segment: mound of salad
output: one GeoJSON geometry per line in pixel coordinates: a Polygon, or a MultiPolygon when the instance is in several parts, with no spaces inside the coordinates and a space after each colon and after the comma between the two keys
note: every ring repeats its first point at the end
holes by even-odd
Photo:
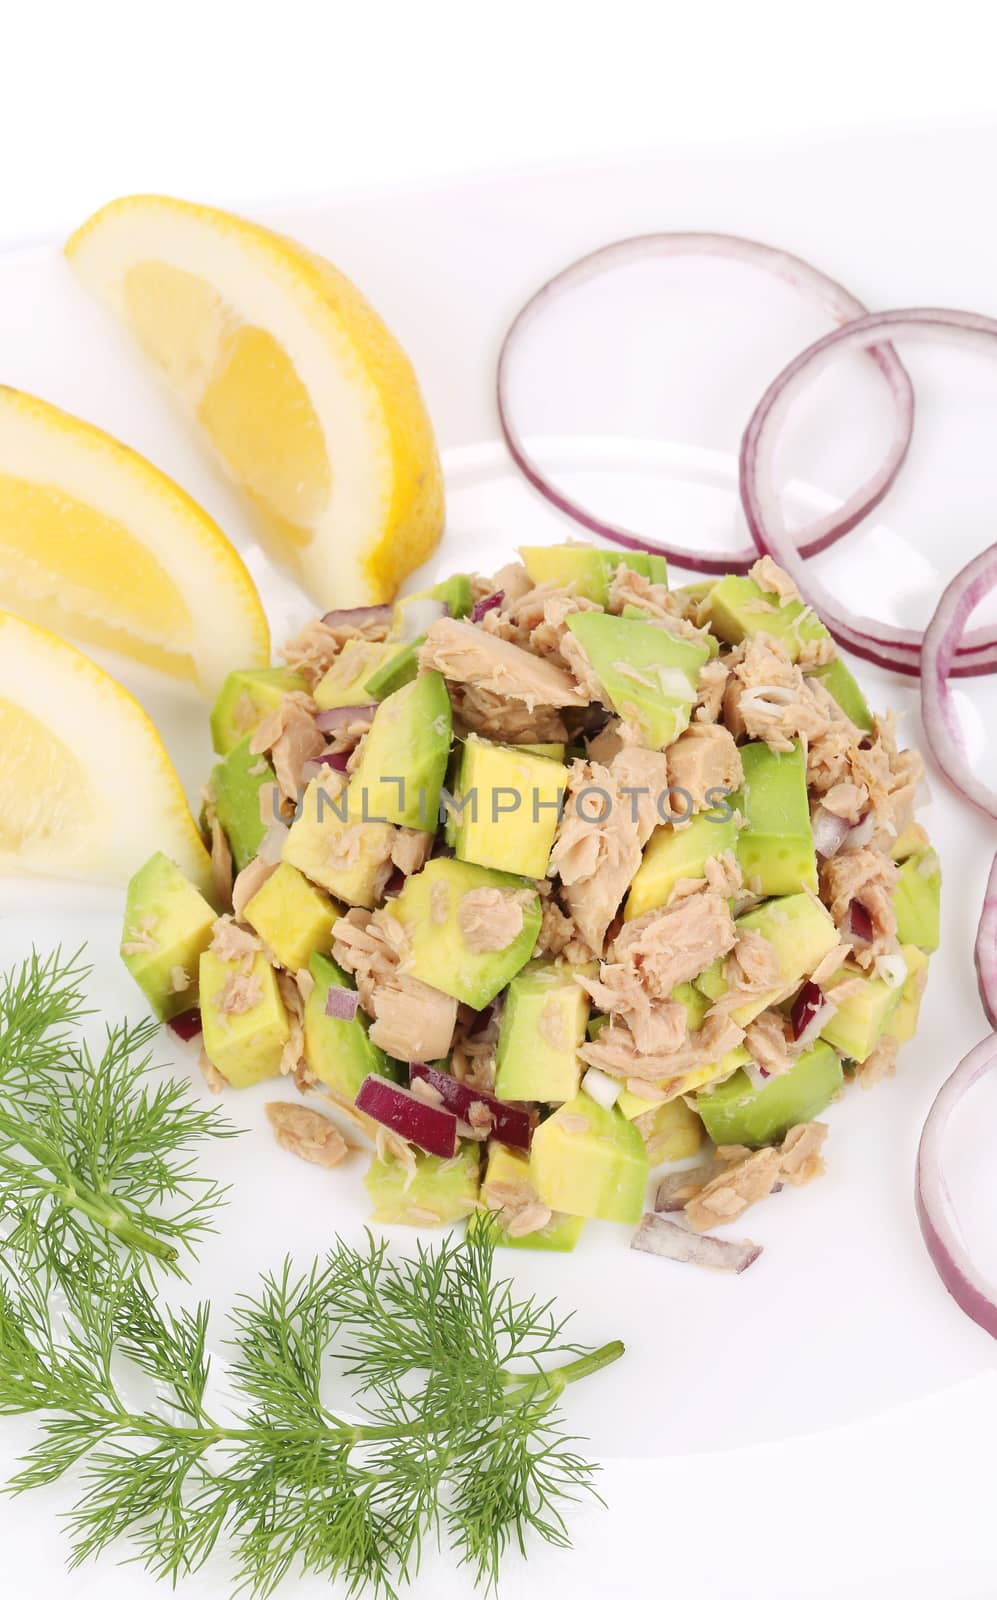
{"type": "Polygon", "coordinates": [[[231,673],[210,718],[218,761],[206,789],[202,822],[212,853],[217,904],[211,905],[163,854],[152,857],[130,884],[121,954],[158,1016],[202,1044],[201,1064],[212,1088],[244,1087],[282,1076],[331,1107],[287,1097],[267,1106],[279,1142],[303,1157],[333,1167],[348,1151],[337,1112],[375,1145],[366,1183],[377,1222],[432,1226],[490,1214],[503,1244],[570,1251],[590,1218],[640,1225],[632,1243],[653,1253],[741,1271],[758,1247],[710,1234],[783,1185],[804,1183],[823,1171],[824,1111],[853,1078],[868,1086],[894,1070],[899,1048],[912,1038],[939,926],[940,864],[914,812],[923,791],[920,755],[898,747],[892,718],[873,714],[828,631],[781,568],[764,556],[748,572],[671,589],[664,557],[571,543],[530,548],[492,577],[460,574],[394,605],[329,612],[286,645],[284,667],[231,673]]]}

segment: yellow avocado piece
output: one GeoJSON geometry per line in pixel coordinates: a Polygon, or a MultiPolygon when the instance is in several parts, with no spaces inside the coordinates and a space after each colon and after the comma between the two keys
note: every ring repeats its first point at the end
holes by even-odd
{"type": "Polygon", "coordinates": [[[245,907],[244,917],[265,942],[281,966],[295,972],[307,965],[313,953],[327,953],[331,947],[333,926],[342,914],[342,909],[321,889],[312,883],[296,868],[283,860],[245,907]]]}
{"type": "Polygon", "coordinates": [[[651,1166],[683,1160],[696,1154],[700,1148],[703,1137],[702,1119],[680,1096],[649,1107],[634,1121],[644,1141],[651,1166]]]}
{"type": "Polygon", "coordinates": [[[319,708],[325,710],[348,706],[370,704],[372,698],[365,688],[366,680],[374,674],[392,652],[392,647],[362,639],[351,639],[346,642],[330,668],[314,689],[314,699],[319,708]]]}
{"type": "Polygon", "coordinates": [[[349,817],[348,789],[333,797],[317,777],[309,785],[303,798],[300,816],[291,826],[283,850],[283,859],[339,899],[350,905],[373,909],[377,904],[390,869],[390,854],[395,835],[392,825],[379,822],[356,822],[349,817]]]}
{"type": "Polygon", "coordinates": [[[246,1088],[279,1073],[282,1052],[291,1032],[273,967],[263,952],[258,952],[248,973],[244,972],[242,963],[221,961],[210,949],[200,957],[200,1000],[205,1051],[212,1063],[233,1087],[246,1088]],[[244,1011],[231,1011],[226,1008],[226,998],[243,985],[259,998],[244,1011]]]}

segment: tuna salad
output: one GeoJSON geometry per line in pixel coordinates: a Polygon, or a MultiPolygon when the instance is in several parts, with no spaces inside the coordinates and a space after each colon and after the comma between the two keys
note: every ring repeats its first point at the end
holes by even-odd
{"type": "Polygon", "coordinates": [[[502,1244],[570,1251],[590,1218],[640,1225],[633,1244],[654,1253],[742,1271],[758,1247],[712,1234],[773,1192],[823,1172],[826,1108],[852,1081],[866,1088],[894,1070],[899,1049],[913,1036],[939,925],[940,867],[915,810],[923,793],[921,757],[898,745],[893,718],[873,713],[826,628],[768,556],[741,575],[671,589],[664,558],[576,543],[530,548],[492,577],[461,574],[396,604],[327,613],[286,645],[284,667],[232,672],[210,718],[217,762],[204,793],[202,826],[213,857],[214,905],[160,853],[130,883],[121,955],[158,1016],[201,1044],[201,1066],[212,1089],[243,1088],[281,1076],[295,1087],[267,1112],[282,1147],[332,1168],[361,1140],[373,1147],[365,1181],[377,1222],[430,1226],[491,1217],[502,1244]]]}

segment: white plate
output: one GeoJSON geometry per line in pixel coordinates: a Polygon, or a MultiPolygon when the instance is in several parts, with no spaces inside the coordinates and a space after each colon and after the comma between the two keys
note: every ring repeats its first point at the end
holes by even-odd
{"type": "MultiPolygon", "coordinates": [[[[991,1592],[995,1554],[971,1511],[980,1490],[979,1444],[996,1411],[993,1347],[945,1298],[923,1253],[910,1198],[916,1137],[936,1086],[983,1030],[969,952],[992,832],[936,780],[927,823],[942,851],[946,876],[942,950],[935,960],[921,1030],[896,1079],[866,1095],[856,1089],[829,1112],[828,1177],[751,1213],[745,1230],[766,1246],[758,1266],[733,1283],[628,1252],[626,1230],[592,1225],[572,1258],[508,1255],[517,1280],[577,1308],[579,1338],[626,1338],[627,1362],[572,1395],[571,1417],[607,1465],[608,1513],[582,1512],[574,1555],[533,1555],[504,1591],[539,1597],[553,1581],[585,1594],[626,1592],[656,1580],[715,1596],[927,1593],[949,1597],[991,1592]]],[[[446,447],[449,530],[430,572],[499,565],[520,542],[556,541],[572,531],[521,482],[492,436],[489,394],[497,338],[508,314],[546,270],[600,239],[658,224],[736,227],[805,250],[881,304],[912,292],[915,264],[878,224],[875,184],[903,179],[916,155],[951,228],[958,220],[936,143],[907,154],[873,140],[726,166],[654,163],[359,200],[277,216],[278,223],[350,269],[387,313],[420,365],[446,447]],[[853,196],[853,221],[836,226],[815,201],[830,181],[853,196]]],[[[180,424],[119,333],[83,298],[56,253],[36,252],[0,263],[0,377],[93,418],[148,454],[202,500],[232,534],[257,574],[279,640],[309,609],[258,550],[242,507],[180,424]]],[[[360,1161],[330,1178],[276,1151],[261,1124],[267,1086],[225,1101],[247,1136],[211,1156],[211,1170],[234,1184],[233,1201],[193,1280],[220,1308],[289,1249],[306,1258],[338,1231],[355,1238],[366,1220],[360,1161]]],[[[614,437],[546,446],[581,492],[627,498],[630,512],[720,536],[736,524],[730,407],[720,406],[663,447],[614,437]]],[[[954,502],[949,481],[959,483],[961,539],[975,538],[988,461],[968,435],[945,488],[899,494],[870,531],[828,558],[827,575],[852,602],[903,592],[907,616],[923,607],[953,555],[930,521],[954,502]]],[[[59,885],[0,884],[0,965],[19,959],[30,944],[90,942],[96,999],[112,1015],[141,1009],[115,954],[122,896],[59,885]]],[[[157,1588],[132,1569],[65,1575],[48,1518],[55,1494],[0,1513],[12,1594],[151,1596],[157,1588]]],[[[945,224],[914,227],[931,299],[990,307],[993,267],[982,240],[967,274],[966,251],[934,248],[945,224]]],[[[997,1264],[997,1245],[986,1229],[991,1098],[983,1094],[957,1134],[964,1160],[956,1185],[974,1246],[997,1264]]],[[[203,708],[128,674],[158,719],[193,797],[211,759],[203,708]]],[[[909,687],[873,672],[863,677],[873,698],[910,713],[906,726],[916,740],[916,701],[909,687]]],[[[836,483],[831,456],[817,488],[796,488],[800,505],[821,506],[836,483]]],[[[225,1593],[221,1563],[189,1589],[192,1594],[225,1593]]],[[[435,1568],[425,1593],[462,1593],[462,1582],[435,1568]]],[[[0,1468],[28,1433],[17,1426],[0,1435],[0,1468]]],[[[947,160],[980,162],[980,148],[948,140],[947,160]]],[[[163,1037],[163,1055],[197,1077],[192,1057],[163,1037]]],[[[763,384],[785,329],[759,357],[763,384]]],[[[974,385],[964,427],[981,414],[974,385]]],[[[809,333],[792,325],[789,350],[809,333]]]]}

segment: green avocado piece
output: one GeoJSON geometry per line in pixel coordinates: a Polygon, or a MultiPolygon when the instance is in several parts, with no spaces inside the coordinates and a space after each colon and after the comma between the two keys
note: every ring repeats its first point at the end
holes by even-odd
{"type": "Polygon", "coordinates": [[[451,618],[460,620],[468,616],[473,608],[473,596],[471,580],[468,574],[457,573],[438,583],[428,590],[420,592],[419,598],[426,597],[440,600],[446,604],[451,618]]]}
{"type": "Polygon", "coordinates": [[[843,1079],[841,1059],[827,1042],[821,1040],[801,1055],[789,1071],[773,1077],[760,1089],[754,1089],[746,1073],[740,1070],[715,1088],[698,1093],[696,1106],[709,1135],[716,1145],[743,1145],[753,1148],[780,1142],[791,1127],[812,1120],[824,1110],[840,1089],[843,1079]]]}
{"type": "Polygon", "coordinates": [[[266,757],[250,752],[250,736],[246,736],[214,767],[209,783],[209,793],[213,795],[218,820],[228,840],[237,873],[255,857],[270,821],[279,820],[277,809],[278,799],[274,771],[266,757]]]}
{"type": "MultiPolygon", "coordinates": [[[[736,919],[736,928],[759,932],[771,942],[777,954],[780,970],[780,987],[737,1008],[730,1014],[738,1025],[745,1026],[770,1005],[791,995],[826,955],[840,943],[831,915],[816,899],[805,893],[773,898],[736,919]]],[[[710,1001],[718,999],[727,989],[721,962],[717,961],[695,980],[696,986],[710,1001]]]]}
{"type": "Polygon", "coordinates": [[[644,622],[592,611],[574,613],[567,618],[567,627],[577,639],[617,713],[640,728],[642,737],[651,748],[665,749],[688,725],[699,673],[709,654],[708,647],[675,636],[662,629],[647,626],[644,622]]]}
{"type": "Polygon", "coordinates": [[[902,944],[913,944],[929,954],[937,949],[940,937],[941,870],[938,855],[932,848],[912,855],[900,866],[893,899],[897,922],[897,936],[902,944]]]}
{"type": "Polygon", "coordinates": [[[571,1099],[578,1093],[582,1067],[577,1048],[584,1042],[590,1007],[589,997],[575,980],[574,969],[562,963],[535,961],[524,967],[511,981],[505,998],[497,1045],[495,1094],[501,1099],[560,1103],[571,1099]]]}
{"type": "MultiPolygon", "coordinates": [[[[490,1194],[490,1186],[510,1184],[521,1190],[532,1190],[528,1157],[492,1139],[489,1144],[486,1172],[481,1186],[479,1207],[468,1220],[468,1235],[472,1234],[485,1225],[489,1212],[501,1211],[503,1204],[501,1193],[490,1194]]],[[[534,1250],[569,1252],[574,1249],[584,1225],[584,1219],[553,1212],[549,1221],[543,1228],[522,1236],[511,1235],[503,1228],[496,1226],[494,1237],[497,1246],[534,1250]]]]}
{"type": "Polygon", "coordinates": [[[383,1224],[399,1223],[419,1227],[446,1225],[471,1215],[476,1208],[479,1191],[479,1145],[473,1141],[462,1141],[455,1157],[445,1158],[415,1150],[416,1174],[410,1178],[407,1167],[393,1160],[386,1163],[375,1155],[363,1180],[374,1207],[372,1219],[383,1224]]]}
{"type": "Polygon", "coordinates": [[[562,743],[538,743],[528,744],[509,746],[508,748],[550,758],[556,761],[563,762],[565,756],[566,746],[562,743]]]}
{"type": "MultiPolygon", "coordinates": [[[[620,614],[624,620],[646,620],[653,617],[653,613],[638,605],[626,604],[620,614]]],[[[713,658],[719,654],[720,646],[713,634],[707,633],[703,641],[707,648],[708,658],[713,658]]]]}
{"type": "Polygon", "coordinates": [[[198,1004],[198,959],[210,942],[217,913],[177,866],[161,852],[157,852],[135,873],[128,886],[120,952],[123,961],[160,1020],[167,1021],[198,1004]]]}
{"type": "Polygon", "coordinates": [[[839,656],[810,675],[819,680],[851,721],[863,732],[872,732],[873,719],[863,693],[853,675],[839,656]]]}
{"type": "Polygon", "coordinates": [[[210,724],[213,747],[217,754],[224,756],[245,738],[253,733],[266,716],[276,709],[283,695],[295,691],[306,691],[308,686],[303,676],[287,667],[234,671],[226,678],[210,716],[210,724]]]}
{"type": "Polygon", "coordinates": [[[889,1020],[886,1034],[902,1045],[914,1037],[918,1023],[921,1001],[928,976],[929,956],[915,945],[903,945],[900,950],[907,964],[907,977],[903,986],[900,1001],[889,1020]]]}
{"type": "Polygon", "coordinates": [[[308,784],[297,819],[292,824],[284,844],[282,858],[339,899],[351,905],[373,909],[378,903],[391,870],[390,855],[396,835],[391,823],[373,821],[359,824],[354,821],[349,790],[344,790],[333,798],[326,789],[320,777],[308,784]]]}
{"type": "Polygon", "coordinates": [[[314,952],[309,961],[308,970],[315,983],[304,1008],[305,1059],[311,1072],[338,1096],[352,1104],[365,1077],[373,1073],[399,1082],[403,1077],[403,1068],[369,1039],[370,1021],[359,1008],[351,1021],[326,1016],[325,1007],[330,986],[353,989],[353,982],[331,958],[314,952]]]}
{"type": "Polygon", "coordinates": [[[820,1031],[820,1038],[832,1045],[844,1056],[859,1063],[864,1062],[877,1046],[902,998],[903,985],[890,985],[884,979],[869,975],[853,963],[847,962],[823,987],[825,997],[837,1004],[837,1010],[820,1031]],[[836,989],[847,986],[852,992],[837,998],[836,989]]]}
{"type": "Polygon", "coordinates": [[[558,545],[521,547],[519,553],[533,584],[551,583],[559,587],[572,586],[575,594],[603,606],[608,605],[610,584],[619,567],[627,567],[654,583],[668,586],[668,569],[666,557],[645,552],[629,551],[622,555],[616,550],[576,543],[558,545]]]}
{"type": "Polygon", "coordinates": [[[200,1002],[205,1052],[211,1062],[234,1088],[248,1087],[280,1072],[281,1056],[291,1033],[288,1018],[278,987],[275,970],[264,952],[256,953],[250,972],[246,974],[240,961],[222,961],[209,948],[200,957],[200,1002]],[[232,982],[241,985],[251,983],[260,996],[257,1002],[245,1010],[229,1011],[226,1006],[226,991],[232,982]]]}
{"type": "Polygon", "coordinates": [[[430,860],[420,872],[410,875],[392,905],[393,915],[409,934],[410,952],[405,971],[480,1011],[489,1004],[527,962],[537,941],[542,917],[539,897],[532,884],[515,876],[454,859],[442,857],[430,860]],[[501,949],[481,949],[481,924],[507,915],[502,899],[512,898],[522,912],[522,929],[501,949]],[[477,894],[480,909],[466,903],[468,895],[477,894]],[[481,892],[500,890],[502,898],[481,892]]]}
{"type": "Polygon", "coordinates": [[[314,689],[314,698],[319,709],[326,710],[369,703],[372,698],[366,686],[367,680],[389,659],[396,653],[396,647],[358,638],[348,639],[327,672],[314,689]]]}
{"type": "Polygon", "coordinates": [[[530,1158],[530,1179],[541,1200],[553,1210],[573,1215],[635,1224],[642,1214],[649,1171],[649,1158],[639,1131],[616,1108],[606,1109],[582,1091],[539,1126],[534,1133],[530,1158]]]}
{"type": "Polygon", "coordinates": [[[383,700],[413,681],[418,676],[419,652],[426,641],[427,635],[423,634],[386,655],[381,663],[363,685],[364,697],[370,700],[383,700]]]}
{"type": "Polygon", "coordinates": [[[245,906],[243,917],[263,940],[282,967],[295,972],[306,966],[314,951],[328,951],[332,942],[332,928],[344,911],[322,889],[313,884],[290,862],[282,861],[245,906]]]}
{"type": "Polygon", "coordinates": [[[631,1115],[621,1104],[622,1095],[616,1105],[635,1122],[643,1140],[652,1166],[684,1160],[698,1153],[703,1141],[703,1124],[698,1114],[682,1096],[657,1104],[643,1101],[643,1107],[631,1115]]]}
{"type": "Polygon", "coordinates": [[[351,817],[364,822],[381,821],[434,833],[437,827],[442,786],[450,756],[452,733],[451,707],[445,681],[438,672],[429,672],[420,676],[381,701],[363,745],[360,762],[352,776],[349,788],[349,810],[351,817]]]}
{"type": "Polygon", "coordinates": [[[818,880],[808,798],[805,754],[799,741],[790,752],[774,752],[764,741],[744,744],[740,751],[744,775],[740,803],[745,822],[737,838],[737,854],[746,886],[762,896],[789,895],[805,887],[817,892],[818,880]]]}
{"type": "Polygon", "coordinates": [[[783,604],[777,595],[764,591],[751,578],[728,575],[714,585],[701,605],[700,616],[720,640],[730,644],[740,643],[744,638],[757,633],[767,633],[783,644],[792,660],[797,661],[804,644],[831,637],[825,625],[798,599],[783,604]]]}
{"type": "Polygon", "coordinates": [[[683,878],[698,879],[705,877],[706,861],[737,847],[738,827],[734,807],[728,804],[730,815],[724,820],[715,820],[713,811],[699,812],[682,826],[666,824],[656,828],[645,848],[641,865],[633,878],[624,911],[624,919],[628,921],[667,904],[678,881],[683,878]]]}
{"type": "Polygon", "coordinates": [[[456,821],[451,840],[459,858],[538,880],[545,876],[568,777],[564,764],[520,747],[498,745],[469,734],[462,750],[456,793],[448,810],[456,821]]]}

